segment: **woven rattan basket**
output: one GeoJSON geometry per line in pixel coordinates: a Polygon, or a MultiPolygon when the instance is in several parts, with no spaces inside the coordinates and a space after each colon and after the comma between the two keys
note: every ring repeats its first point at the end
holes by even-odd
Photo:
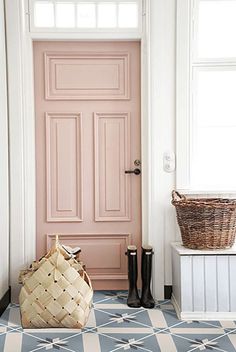
{"type": "Polygon", "coordinates": [[[176,207],[177,220],[180,228],[183,244],[185,247],[193,249],[219,249],[230,248],[234,243],[236,231],[236,199],[208,198],[187,198],[174,190],[172,193],[172,204],[176,207]]]}
{"type": "Polygon", "coordinates": [[[56,327],[77,328],[81,329],[87,322],[92,304],[93,291],[90,280],[84,269],[82,264],[73,258],[59,243],[57,238],[55,245],[46,256],[39,261],[33,263],[30,269],[21,272],[19,281],[24,285],[21,289],[19,298],[22,324],[23,328],[43,328],[56,327]]]}

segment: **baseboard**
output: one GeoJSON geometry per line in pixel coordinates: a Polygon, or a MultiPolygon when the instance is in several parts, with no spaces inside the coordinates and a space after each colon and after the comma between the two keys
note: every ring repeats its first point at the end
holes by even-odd
{"type": "Polygon", "coordinates": [[[2,315],[10,303],[11,301],[11,289],[10,286],[7,292],[6,292],[0,301],[0,316],[2,315]]]}
{"type": "Polygon", "coordinates": [[[208,312],[204,311],[200,312],[199,311],[191,312],[181,312],[181,310],[176,299],[172,293],[172,295],[171,300],[176,312],[178,319],[186,321],[190,321],[194,320],[195,321],[210,320],[214,321],[217,320],[228,321],[232,321],[236,320],[236,312],[208,312]]]}
{"type": "Polygon", "coordinates": [[[164,288],[164,298],[167,299],[171,299],[172,293],[172,286],[170,285],[165,285],[164,288]]]}
{"type": "Polygon", "coordinates": [[[176,312],[178,319],[182,320],[181,319],[181,311],[177,301],[172,292],[171,301],[173,306],[176,312]]]}

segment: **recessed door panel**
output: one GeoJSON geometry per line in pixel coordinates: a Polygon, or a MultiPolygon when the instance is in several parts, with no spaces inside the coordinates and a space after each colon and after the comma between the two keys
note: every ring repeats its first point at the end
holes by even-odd
{"type": "Polygon", "coordinates": [[[129,53],[106,53],[99,52],[89,53],[67,53],[63,52],[45,53],[45,98],[49,100],[89,100],[93,99],[100,100],[123,100],[129,98],[129,53]]]}
{"type": "Polygon", "coordinates": [[[47,222],[59,222],[82,221],[82,183],[81,174],[83,165],[81,159],[81,114],[63,113],[65,114],[53,113],[46,113],[46,160],[47,182],[47,222]]]}
{"type": "Polygon", "coordinates": [[[126,176],[125,170],[129,168],[130,162],[130,118],[129,113],[94,113],[94,133],[95,155],[95,221],[130,221],[131,209],[130,211],[131,199],[130,186],[131,178],[126,176]]]}

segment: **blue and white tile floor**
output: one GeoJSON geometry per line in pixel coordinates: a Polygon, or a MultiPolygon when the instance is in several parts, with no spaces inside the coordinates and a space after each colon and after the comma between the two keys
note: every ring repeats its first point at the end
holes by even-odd
{"type": "Polygon", "coordinates": [[[231,352],[236,351],[236,323],[227,321],[208,321],[203,322],[193,321],[184,322],[179,321],[169,300],[158,302],[155,309],[149,310],[143,308],[135,309],[127,307],[126,302],[127,292],[103,291],[97,291],[94,295],[94,306],[87,325],[83,330],[63,329],[31,329],[23,330],[20,321],[19,307],[13,304],[9,306],[0,319],[0,352],[16,352],[55,351],[63,352],[67,351],[74,352],[96,352],[135,351],[140,352],[145,351],[149,352],[160,351],[164,352],[211,351],[224,351],[231,352]]]}

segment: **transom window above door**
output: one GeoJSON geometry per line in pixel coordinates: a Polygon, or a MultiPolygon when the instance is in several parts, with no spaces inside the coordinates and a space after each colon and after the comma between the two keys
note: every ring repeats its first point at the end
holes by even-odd
{"type": "Polygon", "coordinates": [[[122,1],[114,0],[107,1],[105,0],[88,0],[84,1],[72,0],[68,1],[58,0],[30,0],[30,32],[78,32],[82,31],[91,32],[104,32],[113,30],[118,31],[140,32],[141,28],[141,20],[142,16],[140,0],[120,0],[122,1]]]}

